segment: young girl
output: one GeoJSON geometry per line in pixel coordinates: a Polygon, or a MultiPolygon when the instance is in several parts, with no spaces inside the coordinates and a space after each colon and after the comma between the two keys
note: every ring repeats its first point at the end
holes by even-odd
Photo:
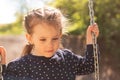
{"type": "MultiPolygon", "coordinates": [[[[5,69],[5,67],[4,65],[3,76],[4,80],[75,80],[76,75],[85,75],[94,72],[94,65],[93,48],[92,43],[93,45],[91,31],[92,33],[93,31],[98,38],[99,32],[99,30],[97,24],[95,24],[91,26],[88,27],[86,35],[86,53],[85,57],[83,57],[76,55],[69,50],[67,49],[61,49],[59,48],[63,31],[65,18],[64,17],[59,10],[54,8],[48,7],[44,7],[39,9],[33,10],[26,15],[24,22],[26,31],[27,31],[26,35],[26,39],[27,39],[29,44],[26,45],[24,50],[23,51],[22,57],[16,60],[9,63],[5,69]]],[[[2,59],[1,63],[4,64],[5,64],[5,52],[4,48],[1,47],[0,50],[1,56],[2,54],[2,59]]]]}

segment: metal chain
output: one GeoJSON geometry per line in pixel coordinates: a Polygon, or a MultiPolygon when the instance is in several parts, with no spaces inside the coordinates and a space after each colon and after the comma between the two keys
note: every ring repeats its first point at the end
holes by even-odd
{"type": "MultiPolygon", "coordinates": [[[[3,80],[2,73],[2,64],[0,64],[0,80],[3,80]]],[[[1,55],[0,57],[0,62],[1,60],[1,55]]]]}
{"type": "MultiPolygon", "coordinates": [[[[93,45],[94,55],[94,59],[95,73],[95,80],[99,80],[99,67],[98,56],[98,52],[97,43],[97,39],[94,33],[92,33],[93,39],[93,45]]],[[[93,25],[95,23],[94,18],[94,13],[93,4],[93,0],[89,0],[89,5],[88,3],[89,9],[90,21],[90,25],[93,25]]]]}

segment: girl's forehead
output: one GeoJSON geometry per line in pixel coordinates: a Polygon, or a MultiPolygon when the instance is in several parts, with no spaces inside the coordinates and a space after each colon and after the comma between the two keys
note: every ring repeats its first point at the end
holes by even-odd
{"type": "Polygon", "coordinates": [[[40,31],[47,32],[45,31],[49,32],[53,32],[51,31],[56,32],[57,32],[61,29],[58,27],[47,24],[39,24],[35,26],[34,27],[33,29],[37,31],[40,31]]]}
{"type": "Polygon", "coordinates": [[[60,29],[58,28],[53,27],[55,26],[47,25],[43,25],[39,24],[39,25],[34,26],[33,30],[33,34],[35,34],[41,37],[53,37],[61,35],[60,34],[60,29]]]}

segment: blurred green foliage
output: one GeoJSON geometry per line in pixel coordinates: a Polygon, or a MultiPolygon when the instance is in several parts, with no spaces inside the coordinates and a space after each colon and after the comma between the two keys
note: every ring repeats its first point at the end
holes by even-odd
{"type": "MultiPolygon", "coordinates": [[[[101,46],[102,52],[110,54],[110,53],[113,54],[117,54],[116,56],[120,55],[120,49],[119,51],[120,43],[120,35],[119,37],[120,31],[120,8],[119,10],[120,6],[120,0],[94,0],[94,4],[95,18],[95,22],[98,23],[100,31],[100,36],[98,40],[98,41],[101,46]]],[[[83,34],[83,31],[85,34],[86,29],[89,24],[90,17],[89,16],[88,0],[53,0],[54,2],[50,4],[56,7],[61,10],[62,10],[63,14],[68,14],[64,16],[71,20],[69,20],[71,24],[69,25],[69,29],[68,29],[71,34],[74,35],[79,35],[83,34]]]]}
{"type": "Polygon", "coordinates": [[[22,22],[22,17],[23,19],[22,15],[18,15],[20,16],[17,15],[17,19],[16,22],[10,24],[6,24],[0,27],[0,35],[18,35],[22,33],[23,32],[23,28],[22,25],[23,27],[22,22]]]}
{"type": "Polygon", "coordinates": [[[0,35],[19,35],[23,33],[24,32],[23,25],[23,18],[25,13],[27,12],[28,8],[27,2],[24,0],[16,0],[18,1],[14,0],[13,1],[19,4],[16,6],[17,8],[15,15],[17,19],[16,20],[14,23],[6,24],[2,26],[0,26],[0,35]]]}
{"type": "MultiPolygon", "coordinates": [[[[98,40],[100,45],[101,45],[103,50],[105,49],[104,53],[106,50],[107,52],[108,53],[119,54],[120,52],[120,50],[118,49],[120,46],[120,35],[119,37],[120,31],[120,8],[120,0],[94,0],[94,4],[95,18],[95,22],[97,22],[99,26],[100,32],[100,36],[98,40]]],[[[67,17],[70,23],[71,24],[67,26],[69,27],[68,29],[69,33],[73,35],[80,35],[85,34],[86,28],[88,27],[90,18],[89,15],[88,0],[51,0],[51,3],[48,3],[53,6],[61,10],[65,17],[67,17]]],[[[15,23],[7,25],[0,27],[0,34],[21,34],[23,31],[22,23],[23,19],[23,10],[27,10],[27,7],[23,1],[17,15],[17,21],[15,23]],[[26,9],[23,9],[24,8],[26,9]]]]}
{"type": "Polygon", "coordinates": [[[56,7],[60,9],[61,10],[63,14],[66,14],[64,16],[68,18],[70,23],[68,30],[70,34],[73,34],[78,35],[83,33],[86,28],[88,24],[89,19],[88,6],[87,2],[89,1],[85,0],[54,0],[52,4],[51,2],[51,5],[56,7]]]}

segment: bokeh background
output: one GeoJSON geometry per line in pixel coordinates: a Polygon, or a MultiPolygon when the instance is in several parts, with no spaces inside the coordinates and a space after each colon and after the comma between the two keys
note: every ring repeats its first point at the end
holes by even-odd
{"type": "MultiPolygon", "coordinates": [[[[63,46],[70,49],[76,54],[84,56],[85,42],[85,38],[86,30],[88,26],[90,23],[89,11],[88,4],[88,0],[11,0],[1,0],[0,3],[0,45],[5,47],[7,51],[7,63],[8,63],[13,60],[20,57],[22,50],[24,46],[27,42],[24,35],[25,31],[23,28],[23,24],[24,16],[28,11],[32,9],[41,7],[45,5],[48,5],[53,6],[61,10],[65,17],[68,18],[70,24],[66,27],[68,27],[68,35],[63,37],[63,46]]],[[[98,23],[100,31],[100,35],[98,39],[99,49],[101,54],[100,55],[100,63],[99,61],[100,69],[100,80],[120,80],[120,32],[120,0],[94,0],[95,21],[97,23],[98,23]]],[[[94,73],[89,75],[79,76],[75,79],[77,80],[94,80],[94,73]]]]}

